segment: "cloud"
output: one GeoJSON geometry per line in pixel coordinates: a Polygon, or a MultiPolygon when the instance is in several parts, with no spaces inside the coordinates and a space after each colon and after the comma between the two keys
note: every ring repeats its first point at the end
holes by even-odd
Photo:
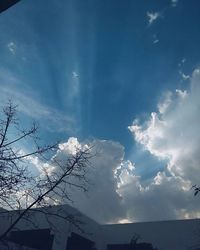
{"type": "Polygon", "coordinates": [[[7,45],[8,48],[10,52],[14,55],[15,55],[17,46],[16,45],[14,42],[9,42],[7,45]]]}
{"type": "Polygon", "coordinates": [[[186,97],[188,94],[186,90],[182,91],[183,90],[176,89],[176,93],[182,98],[186,98],[186,97]]]}
{"type": "Polygon", "coordinates": [[[156,38],[153,42],[153,44],[155,44],[159,42],[158,38],[157,40],[156,38]]]}
{"type": "MultiPolygon", "coordinates": [[[[187,218],[193,218],[200,215],[198,200],[195,201],[191,191],[191,181],[178,175],[170,176],[164,172],[158,172],[149,184],[145,184],[141,179],[141,177],[135,174],[136,167],[139,167],[124,158],[124,147],[117,142],[102,140],[93,140],[94,149],[99,153],[92,159],[92,168],[88,173],[88,177],[91,182],[88,193],[84,194],[80,192],[73,192],[72,196],[75,202],[74,206],[90,217],[101,223],[118,223],[138,221],[145,221],[187,218]]],[[[72,140],[77,144],[77,139],[72,140]]],[[[68,149],[69,140],[66,145],[68,149]]]]}
{"type": "Polygon", "coordinates": [[[200,105],[199,95],[200,91],[200,74],[197,68],[193,73],[191,81],[191,86],[189,91],[176,90],[176,93],[169,93],[162,102],[158,105],[159,109],[158,112],[152,113],[150,118],[146,124],[140,125],[135,122],[128,128],[133,134],[137,142],[143,145],[145,149],[159,158],[165,159],[169,160],[168,169],[172,175],[176,175],[184,177],[188,179],[197,181],[196,176],[198,172],[198,168],[196,165],[199,160],[199,147],[200,143],[199,128],[200,117],[198,114],[198,108],[200,105]]]}
{"type": "Polygon", "coordinates": [[[172,7],[176,7],[178,3],[178,0],[171,0],[171,5],[172,7]]]}
{"type": "Polygon", "coordinates": [[[180,75],[183,81],[188,80],[192,77],[191,76],[187,74],[184,73],[181,68],[185,63],[186,62],[186,58],[182,58],[182,59],[178,64],[179,68],[180,68],[178,72],[180,75]]]}
{"type": "Polygon", "coordinates": [[[179,177],[169,177],[163,172],[159,172],[153,180],[148,186],[143,186],[141,182],[140,177],[133,175],[128,174],[126,170],[124,170],[121,175],[122,175],[123,182],[119,185],[118,192],[123,199],[123,208],[126,213],[126,219],[130,221],[152,221],[171,219],[183,218],[187,216],[183,211],[198,211],[198,207],[194,208],[196,206],[191,206],[192,202],[191,193],[187,191],[190,185],[191,184],[179,177]],[[192,208],[188,208],[190,205],[192,208]]]}
{"type": "MultiPolygon", "coordinates": [[[[153,213],[159,207],[160,211],[164,211],[167,218],[186,218],[199,215],[199,210],[197,204],[193,199],[190,188],[194,184],[199,183],[200,159],[199,153],[200,141],[200,117],[198,112],[200,105],[199,94],[200,96],[200,69],[195,69],[191,77],[190,88],[188,91],[176,90],[176,92],[167,94],[158,106],[158,111],[151,114],[150,119],[140,125],[137,120],[129,127],[136,141],[146,150],[159,159],[167,160],[167,165],[163,172],[157,173],[150,185],[143,189],[138,177],[130,182],[135,184],[136,194],[134,193],[135,198],[130,200],[132,202],[136,200],[135,204],[140,203],[141,209],[148,205],[151,207],[150,200],[148,204],[148,198],[153,200],[154,208],[152,211],[152,216],[156,218],[153,213]],[[140,193],[140,198],[136,196],[140,193]],[[156,201],[158,198],[159,202],[156,201]]],[[[127,183],[126,188],[122,186],[120,191],[122,196],[126,197],[128,193],[127,188],[129,186],[127,183]]],[[[140,219],[142,215],[147,217],[151,217],[151,208],[146,215],[141,210],[140,219]]],[[[137,217],[137,208],[133,214],[137,217]]]]}
{"type": "Polygon", "coordinates": [[[179,61],[178,65],[180,68],[184,63],[185,65],[186,59],[186,58],[182,58],[180,62],[179,61]]]}
{"type": "Polygon", "coordinates": [[[154,34],[153,37],[153,44],[157,44],[160,40],[158,39],[157,34],[154,34]]]}
{"type": "Polygon", "coordinates": [[[187,75],[182,72],[182,70],[179,70],[179,74],[180,74],[183,80],[187,80],[190,79],[190,75],[187,75]]]}
{"type": "Polygon", "coordinates": [[[183,58],[181,61],[182,65],[183,64],[186,62],[186,58],[183,58]]]}
{"type": "MultiPolygon", "coordinates": [[[[191,181],[176,174],[169,176],[165,171],[157,173],[149,184],[144,184],[140,176],[136,175],[135,171],[138,166],[129,161],[124,159],[124,148],[120,143],[106,140],[99,140],[97,139],[83,143],[79,142],[77,138],[72,137],[66,142],[60,144],[59,149],[55,154],[56,160],[63,159],[76,152],[77,148],[93,145],[91,153],[94,156],[91,160],[91,167],[87,173],[87,178],[89,181],[89,188],[87,193],[73,189],[68,189],[72,199],[74,201],[73,205],[85,214],[101,223],[118,223],[137,221],[145,221],[184,218],[191,218],[200,215],[198,200],[194,200],[192,193],[189,191],[191,186],[191,181]]],[[[44,163],[34,159],[32,162],[40,172],[40,168],[45,167],[49,173],[57,169],[51,164],[44,163]]]]}
{"type": "Polygon", "coordinates": [[[149,25],[150,25],[156,21],[160,16],[159,12],[149,12],[148,10],[147,15],[148,21],[149,25]]]}
{"type": "MultiPolygon", "coordinates": [[[[54,154],[53,158],[60,162],[64,162],[69,156],[75,154],[76,150],[82,148],[92,145],[91,154],[90,165],[88,169],[86,177],[89,182],[88,186],[88,192],[86,193],[75,188],[69,188],[67,191],[73,201],[73,205],[85,214],[99,222],[109,222],[119,220],[124,218],[124,212],[121,206],[121,198],[117,191],[117,177],[116,169],[119,168],[123,161],[124,155],[124,147],[116,142],[96,139],[86,143],[79,142],[77,138],[72,137],[67,140],[69,141],[59,144],[59,150],[54,154]]],[[[50,163],[43,162],[36,157],[29,158],[32,166],[36,168],[39,172],[43,173],[42,169],[45,168],[48,173],[52,173],[59,172],[59,168],[50,163]]],[[[130,171],[132,170],[131,163],[127,164],[127,166],[130,171]]],[[[77,180],[73,180],[74,183],[80,184],[77,180]]]]}
{"type": "Polygon", "coordinates": [[[182,72],[182,77],[185,81],[186,80],[190,79],[190,76],[183,73],[182,72]]]}
{"type": "Polygon", "coordinates": [[[73,71],[72,74],[72,78],[74,79],[78,79],[79,78],[79,74],[75,71],[73,71]]]}
{"type": "Polygon", "coordinates": [[[120,144],[108,141],[95,141],[101,148],[102,156],[94,160],[94,166],[98,166],[94,175],[97,186],[91,192],[92,197],[91,201],[80,202],[79,207],[84,204],[84,211],[94,218],[102,222],[144,221],[174,219],[192,218],[200,216],[198,200],[193,197],[193,193],[191,189],[192,184],[199,183],[199,174],[200,158],[199,154],[200,138],[200,127],[199,129],[200,117],[198,112],[200,105],[199,95],[200,93],[200,70],[196,69],[193,73],[189,90],[176,90],[174,93],[168,92],[164,95],[158,106],[158,111],[151,114],[150,119],[141,125],[136,120],[129,128],[134,136],[135,140],[153,155],[160,160],[165,160],[166,166],[163,171],[158,171],[148,184],[139,176],[135,174],[135,170],[140,167],[125,159],[124,154],[124,148],[120,144]],[[103,203],[102,211],[96,208],[96,204],[101,208],[103,203]],[[91,211],[90,206],[94,205],[94,211],[91,211]],[[95,176],[99,176],[98,180],[95,176]],[[114,204],[114,208],[110,204],[114,204]],[[111,213],[112,209],[115,212],[111,213]]]}
{"type": "Polygon", "coordinates": [[[91,159],[91,163],[92,167],[88,173],[88,178],[91,184],[88,191],[85,195],[75,191],[73,196],[75,201],[74,205],[81,211],[90,217],[102,223],[111,222],[121,219],[125,217],[124,210],[122,209],[121,202],[122,200],[120,196],[117,192],[117,179],[115,176],[115,171],[121,164],[124,158],[124,147],[120,144],[116,142],[103,140],[95,140],[91,142],[93,146],[93,150],[91,153],[97,155],[91,159]]]}

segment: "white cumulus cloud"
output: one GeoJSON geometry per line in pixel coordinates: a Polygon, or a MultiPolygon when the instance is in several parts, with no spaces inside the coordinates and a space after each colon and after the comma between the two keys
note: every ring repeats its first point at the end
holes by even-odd
{"type": "MultiPolygon", "coordinates": [[[[92,144],[91,154],[95,156],[91,158],[91,167],[87,173],[87,178],[89,181],[88,192],[84,193],[76,189],[68,189],[74,202],[73,205],[86,215],[102,223],[107,223],[139,221],[159,220],[181,218],[191,218],[199,215],[199,209],[198,200],[193,198],[192,192],[189,192],[191,185],[191,181],[177,174],[169,175],[164,172],[158,172],[148,185],[144,184],[140,177],[134,173],[137,167],[131,162],[124,159],[124,148],[120,143],[106,140],[100,140],[96,139],[86,143],[79,142],[77,138],[72,137],[66,142],[60,144],[59,149],[55,154],[56,160],[64,159],[75,152],[78,148],[82,148],[92,144]]],[[[50,173],[56,171],[56,168],[50,164],[40,162],[34,159],[31,164],[37,164],[37,169],[40,171],[39,165],[50,173]]],[[[161,156],[164,156],[163,151],[161,156]]]]}
{"type": "MultiPolygon", "coordinates": [[[[68,141],[60,144],[58,150],[53,157],[56,161],[63,162],[71,155],[75,154],[76,151],[81,148],[92,146],[90,153],[91,153],[90,165],[88,169],[86,177],[89,183],[87,186],[88,192],[84,193],[83,191],[76,188],[68,188],[67,191],[71,198],[74,202],[73,205],[88,216],[100,222],[106,222],[117,221],[125,217],[121,204],[121,198],[117,191],[118,179],[116,169],[120,167],[124,159],[124,147],[117,142],[102,140],[94,140],[87,143],[80,143],[77,138],[71,137],[68,141]]],[[[42,174],[42,169],[53,174],[57,171],[59,172],[59,167],[57,167],[52,163],[48,164],[38,160],[34,157],[30,159],[33,167],[34,165],[42,174]]],[[[130,172],[134,169],[130,161],[126,163],[124,163],[130,172]]],[[[72,179],[74,183],[80,184],[78,180],[72,179]]]]}
{"type": "Polygon", "coordinates": [[[168,95],[159,106],[159,111],[152,113],[150,118],[146,125],[146,126],[135,123],[129,127],[130,130],[133,134],[137,142],[141,144],[152,154],[158,157],[166,159],[169,161],[168,168],[171,174],[181,176],[195,182],[198,181],[197,176],[199,172],[199,160],[200,130],[199,126],[200,120],[199,111],[200,103],[199,95],[200,93],[200,72],[197,68],[193,73],[191,81],[191,86],[189,92],[178,90],[177,89],[175,94],[168,95]]]}
{"type": "MultiPolygon", "coordinates": [[[[138,192],[142,195],[138,199],[138,204],[142,205],[142,200],[144,197],[144,203],[148,206],[147,200],[151,198],[156,205],[152,211],[156,211],[157,208],[162,209],[167,208],[165,214],[167,217],[186,218],[199,215],[198,207],[192,196],[191,185],[199,183],[200,163],[200,117],[199,113],[200,103],[200,69],[195,69],[192,75],[190,85],[190,89],[187,91],[178,90],[174,93],[168,93],[159,105],[158,111],[152,113],[149,119],[144,124],[140,124],[136,120],[129,128],[137,142],[153,155],[160,159],[165,159],[167,162],[167,168],[162,172],[157,173],[151,184],[143,191],[138,192]],[[155,201],[158,199],[159,203],[155,201]]],[[[135,184],[135,189],[139,191],[139,182],[135,180],[131,182],[135,184]]],[[[122,195],[126,196],[127,192],[122,189],[122,195]]],[[[132,203],[135,199],[131,199],[132,203]]],[[[135,210],[135,216],[137,213],[135,210]]]]}
{"type": "Polygon", "coordinates": [[[149,12],[148,10],[147,14],[148,22],[150,25],[156,21],[160,16],[159,12],[149,12]]]}

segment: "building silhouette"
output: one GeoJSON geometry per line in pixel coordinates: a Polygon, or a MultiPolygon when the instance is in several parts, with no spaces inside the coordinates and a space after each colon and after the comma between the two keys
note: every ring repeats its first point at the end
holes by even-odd
{"type": "MultiPolygon", "coordinates": [[[[53,214],[63,211],[63,212],[77,217],[82,222],[80,223],[81,231],[72,223],[70,223],[62,219],[55,217],[46,218],[43,213],[38,212],[37,209],[32,209],[30,212],[29,220],[24,219],[19,221],[16,228],[8,235],[7,242],[7,246],[0,244],[0,250],[6,250],[10,249],[23,250],[170,250],[200,250],[200,220],[198,219],[178,220],[136,223],[118,224],[110,224],[102,225],[89,218],[75,209],[67,205],[62,206],[54,206],[43,208],[53,214]],[[131,240],[134,234],[140,235],[140,239],[135,244],[131,244],[131,240]],[[31,219],[34,223],[30,223],[31,219]]],[[[0,210],[0,233],[3,233],[10,224],[13,219],[19,214],[19,211],[10,211],[0,210]]]]}

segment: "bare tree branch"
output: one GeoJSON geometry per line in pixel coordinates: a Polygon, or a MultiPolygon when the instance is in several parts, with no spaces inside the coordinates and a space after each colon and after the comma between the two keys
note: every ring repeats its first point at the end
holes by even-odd
{"type": "Polygon", "coordinates": [[[87,192],[87,187],[88,181],[86,177],[87,170],[90,165],[91,153],[91,147],[77,149],[75,154],[69,155],[64,159],[59,159],[55,157],[51,158],[51,152],[58,148],[58,143],[40,147],[37,142],[38,136],[37,138],[38,127],[34,124],[29,130],[19,129],[19,123],[16,117],[17,107],[12,104],[10,101],[7,106],[3,109],[2,116],[0,120],[0,205],[5,208],[13,210],[15,209],[19,209],[19,213],[12,218],[14,218],[12,222],[0,237],[0,241],[6,239],[8,235],[16,226],[20,220],[27,220],[30,225],[36,223],[28,216],[34,207],[34,212],[43,213],[47,219],[47,220],[51,225],[49,218],[52,216],[67,220],[68,222],[73,224],[79,229],[82,222],[71,215],[56,214],[45,208],[45,207],[58,202],[61,204],[67,201],[73,202],[70,196],[69,189],[73,187],[87,192]],[[31,173],[29,166],[30,157],[38,157],[50,165],[54,169],[50,174],[45,167],[42,167],[39,175],[35,176],[31,173]],[[25,153],[16,147],[21,141],[26,139],[33,140],[32,143],[37,149],[25,153]],[[10,139],[9,132],[13,124],[19,132],[18,136],[10,139]]]}

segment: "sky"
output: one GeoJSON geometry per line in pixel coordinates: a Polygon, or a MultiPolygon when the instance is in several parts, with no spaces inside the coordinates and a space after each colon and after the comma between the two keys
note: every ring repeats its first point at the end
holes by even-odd
{"type": "Polygon", "coordinates": [[[200,217],[199,198],[193,196],[192,185],[199,183],[200,163],[200,117],[199,113],[200,75],[200,36],[199,27],[200,23],[199,12],[200,2],[196,0],[128,0],[124,1],[106,0],[56,0],[42,1],[22,0],[11,8],[0,14],[0,105],[4,106],[9,98],[18,105],[19,116],[25,127],[35,120],[40,126],[40,135],[45,144],[60,140],[60,150],[67,154],[73,151],[75,146],[91,143],[101,152],[92,162],[94,167],[89,176],[93,184],[86,196],[74,190],[75,206],[81,211],[101,223],[122,223],[127,222],[193,218],[200,217]]]}

